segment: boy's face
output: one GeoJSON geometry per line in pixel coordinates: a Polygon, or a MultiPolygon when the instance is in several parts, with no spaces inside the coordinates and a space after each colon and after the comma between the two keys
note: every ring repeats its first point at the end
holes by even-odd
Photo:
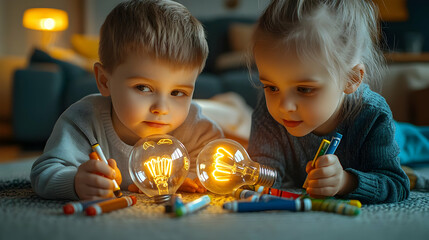
{"type": "Polygon", "coordinates": [[[338,118],[339,110],[343,100],[344,93],[344,89],[338,85],[338,81],[334,81],[322,67],[303,63],[299,60],[295,52],[290,51],[286,51],[279,47],[272,47],[274,39],[268,39],[268,41],[257,42],[254,47],[254,55],[261,82],[264,86],[267,108],[274,119],[285,127],[290,134],[297,137],[304,136],[311,132],[320,135],[326,134],[334,130],[338,123],[338,118]]]}
{"type": "Polygon", "coordinates": [[[148,56],[144,56],[134,53],[128,56],[125,62],[115,68],[112,74],[107,74],[104,70],[107,80],[106,86],[108,94],[102,94],[111,96],[113,106],[112,117],[113,125],[119,137],[125,142],[131,145],[135,144],[139,139],[154,134],[165,134],[174,130],[184,122],[188,114],[193,93],[195,82],[198,75],[198,68],[192,69],[185,69],[173,68],[168,64],[164,62],[156,60],[148,56]]]}

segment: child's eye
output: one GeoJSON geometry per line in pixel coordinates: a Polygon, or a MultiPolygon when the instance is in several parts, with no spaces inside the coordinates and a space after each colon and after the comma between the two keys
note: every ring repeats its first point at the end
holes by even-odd
{"type": "Polygon", "coordinates": [[[172,94],[170,95],[179,97],[183,96],[187,96],[187,94],[183,91],[179,90],[175,90],[170,93],[172,94]]]}
{"type": "Polygon", "coordinates": [[[150,87],[145,85],[137,85],[136,87],[139,91],[144,92],[150,92],[152,91],[150,87]]]}
{"type": "Polygon", "coordinates": [[[313,94],[315,92],[315,88],[309,87],[297,87],[297,91],[300,93],[305,94],[313,94]]]}
{"type": "Polygon", "coordinates": [[[264,85],[263,89],[264,87],[264,89],[269,91],[272,92],[276,92],[280,90],[277,88],[278,87],[268,85],[264,85]]]}

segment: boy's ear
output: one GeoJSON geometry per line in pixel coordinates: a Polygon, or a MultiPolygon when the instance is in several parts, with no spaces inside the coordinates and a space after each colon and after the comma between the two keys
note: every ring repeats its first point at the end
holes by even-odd
{"type": "Polygon", "coordinates": [[[97,62],[94,65],[94,70],[97,86],[99,90],[99,91],[102,95],[103,96],[110,96],[110,92],[108,84],[109,79],[109,75],[108,74],[103,67],[101,63],[97,62]]]}
{"type": "Polygon", "coordinates": [[[365,68],[363,64],[362,65],[361,63],[354,66],[350,75],[349,79],[345,88],[344,93],[349,94],[354,93],[358,88],[362,82],[365,72],[365,68]]]}

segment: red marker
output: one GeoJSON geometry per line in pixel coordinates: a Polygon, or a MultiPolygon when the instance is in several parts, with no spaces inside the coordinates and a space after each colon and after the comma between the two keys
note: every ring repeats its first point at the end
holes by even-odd
{"type": "Polygon", "coordinates": [[[71,214],[73,214],[77,212],[82,212],[88,207],[94,204],[109,200],[113,199],[115,198],[108,198],[106,199],[92,200],[84,201],[72,202],[68,203],[63,206],[63,212],[68,215],[71,214]]]}
{"type": "Polygon", "coordinates": [[[110,200],[94,204],[88,207],[85,211],[87,216],[93,216],[98,215],[120,209],[128,207],[134,205],[137,201],[136,197],[134,196],[126,196],[121,198],[117,198],[110,200]]]}

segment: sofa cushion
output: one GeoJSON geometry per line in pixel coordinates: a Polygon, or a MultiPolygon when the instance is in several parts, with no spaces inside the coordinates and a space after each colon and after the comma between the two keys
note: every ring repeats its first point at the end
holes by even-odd
{"type": "Polygon", "coordinates": [[[94,36],[78,34],[74,34],[71,39],[71,43],[74,50],[81,55],[87,58],[92,59],[98,59],[99,38],[98,36],[94,36]]]}
{"type": "Polygon", "coordinates": [[[239,52],[243,52],[247,51],[250,46],[252,39],[253,32],[256,26],[256,24],[234,23],[232,23],[229,28],[229,44],[232,51],[239,52]]]}
{"type": "Polygon", "coordinates": [[[216,60],[220,54],[231,51],[228,37],[229,29],[230,25],[234,23],[252,23],[256,22],[256,18],[231,17],[225,17],[221,18],[218,18],[202,20],[201,21],[206,31],[209,50],[209,53],[204,71],[207,72],[214,73],[218,72],[215,65],[216,64],[216,60]]]}
{"type": "Polygon", "coordinates": [[[95,78],[93,74],[91,73],[86,73],[73,81],[73,85],[72,83],[66,90],[65,88],[64,99],[64,108],[66,109],[72,104],[84,97],[90,94],[97,93],[99,92],[97,86],[95,78]]]}
{"type": "Polygon", "coordinates": [[[36,48],[32,54],[30,58],[30,64],[35,63],[54,63],[58,65],[61,69],[64,74],[65,83],[66,87],[74,80],[87,73],[87,71],[80,67],[76,65],[63,61],[57,59],[50,56],[49,54],[42,50],[36,48]]]}
{"type": "Polygon", "coordinates": [[[63,73],[58,65],[53,63],[40,63],[31,65],[25,69],[20,69],[16,71],[14,77],[13,94],[14,98],[13,105],[13,133],[16,140],[23,142],[40,142],[44,141],[48,138],[57,119],[62,111],[62,103],[58,100],[62,98],[63,80],[63,73]]]}
{"type": "Polygon", "coordinates": [[[224,92],[223,89],[223,84],[220,78],[213,74],[207,73],[203,73],[199,75],[195,84],[195,88],[193,96],[194,99],[207,99],[224,92]]]}
{"type": "Polygon", "coordinates": [[[262,88],[258,87],[260,86],[259,78],[256,72],[252,72],[251,78],[247,69],[239,70],[229,71],[221,75],[221,80],[222,78],[224,88],[224,92],[235,92],[242,96],[248,105],[253,108],[256,106],[257,101],[257,97],[262,88]]]}

